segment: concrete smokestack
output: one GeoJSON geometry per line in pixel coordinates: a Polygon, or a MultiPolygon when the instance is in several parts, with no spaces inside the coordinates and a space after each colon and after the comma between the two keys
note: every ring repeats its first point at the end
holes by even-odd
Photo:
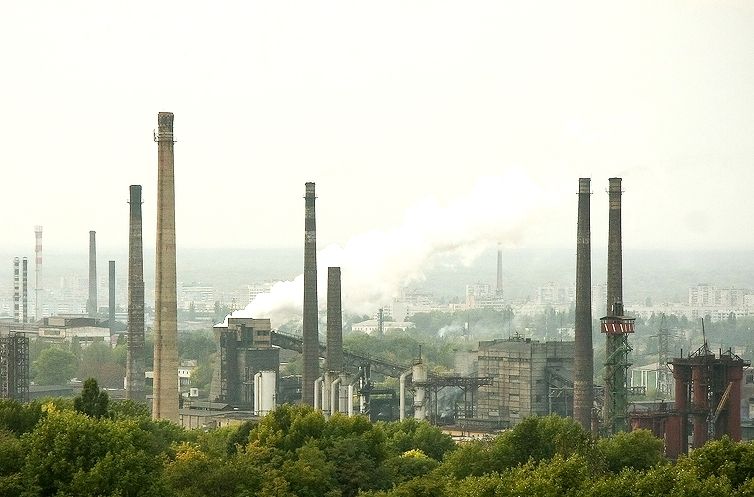
{"type": "Polygon", "coordinates": [[[14,290],[13,297],[13,319],[16,323],[20,322],[20,260],[18,257],[14,257],[13,262],[13,286],[14,290]]]}
{"type": "Polygon", "coordinates": [[[304,258],[304,291],[303,314],[303,364],[302,387],[302,403],[314,406],[314,383],[319,375],[319,361],[317,281],[316,246],[315,183],[309,181],[305,186],[305,235],[304,258]]]}
{"type": "Polygon", "coordinates": [[[327,308],[327,334],[326,357],[326,371],[341,372],[343,363],[342,330],[341,282],[341,267],[328,267],[327,308]]]}
{"type": "Polygon", "coordinates": [[[498,243],[497,260],[497,274],[496,291],[496,295],[500,298],[503,294],[503,287],[502,264],[502,249],[498,243]]]}
{"type": "Polygon", "coordinates": [[[621,178],[609,178],[609,221],[608,250],[607,299],[607,315],[613,315],[612,307],[616,303],[622,303],[622,244],[621,221],[621,178]]]}
{"type": "Polygon", "coordinates": [[[96,249],[96,231],[89,231],[89,296],[87,302],[87,312],[90,317],[96,317],[98,309],[97,298],[96,249]]]}
{"type": "Polygon", "coordinates": [[[38,225],[35,228],[35,305],[35,320],[39,321],[42,317],[41,283],[42,261],[42,226],[38,225]]]}
{"type": "Polygon", "coordinates": [[[174,163],[173,114],[168,112],[159,112],[158,117],[158,132],[156,138],[158,145],[158,180],[156,248],[155,296],[153,404],[152,417],[157,420],[164,419],[178,423],[178,362],[177,339],[176,245],[174,163]]]}
{"type": "Polygon", "coordinates": [[[27,323],[28,321],[28,259],[25,257],[23,257],[22,262],[22,323],[27,323]]]}
{"type": "Polygon", "coordinates": [[[591,296],[591,253],[590,230],[590,178],[579,178],[577,230],[576,293],[575,322],[575,345],[573,411],[575,420],[587,431],[591,431],[592,421],[593,395],[593,376],[594,372],[593,361],[591,296]]]}
{"type": "Polygon", "coordinates": [[[126,393],[128,399],[139,401],[145,400],[144,359],[145,328],[144,324],[144,298],[142,223],[142,185],[130,185],[129,255],[128,282],[128,317],[127,340],[126,393]]]}
{"type": "Polygon", "coordinates": [[[110,338],[113,338],[115,330],[114,331],[115,315],[115,260],[109,260],[108,287],[108,297],[109,319],[110,338]]]}

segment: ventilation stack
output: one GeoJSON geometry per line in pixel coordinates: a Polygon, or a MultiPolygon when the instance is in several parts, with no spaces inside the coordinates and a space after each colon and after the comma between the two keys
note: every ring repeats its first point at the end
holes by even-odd
{"type": "Polygon", "coordinates": [[[601,319],[601,331],[606,334],[605,385],[605,404],[604,419],[606,431],[611,434],[627,430],[628,398],[627,376],[630,365],[628,361],[631,349],[627,335],[634,332],[634,319],[624,316],[622,290],[622,245],[621,222],[621,178],[609,178],[609,214],[607,296],[607,315],[601,319]]]}
{"type": "Polygon", "coordinates": [[[22,284],[21,288],[22,302],[22,323],[28,323],[28,259],[25,257],[23,257],[22,262],[22,278],[21,282],[22,284]]]}
{"type": "Polygon", "coordinates": [[[126,371],[126,392],[128,400],[145,401],[144,358],[145,327],[144,322],[144,298],[142,227],[142,185],[130,185],[129,247],[128,292],[127,360],[126,371]]]}
{"type": "Polygon", "coordinates": [[[110,260],[108,264],[109,273],[108,274],[108,297],[109,319],[110,338],[112,340],[115,334],[115,330],[114,326],[115,322],[115,260],[110,260]]]}
{"type": "Polygon", "coordinates": [[[96,249],[96,231],[89,231],[89,296],[87,302],[87,314],[91,317],[96,317],[98,309],[97,298],[96,249]]]}
{"type": "Polygon", "coordinates": [[[13,262],[13,287],[14,291],[13,296],[13,319],[16,323],[20,322],[20,260],[18,257],[14,257],[13,262]]]}
{"type": "Polygon", "coordinates": [[[174,180],[174,163],[173,114],[168,112],[159,112],[158,117],[158,132],[156,138],[158,145],[158,184],[157,207],[155,292],[154,351],[153,407],[151,416],[156,420],[166,419],[178,423],[178,397],[177,304],[176,267],[175,191],[174,180]]]}
{"type": "Polygon", "coordinates": [[[304,291],[303,314],[303,363],[302,386],[302,403],[314,406],[314,383],[319,375],[318,311],[317,288],[316,246],[315,183],[308,181],[305,185],[305,235],[304,258],[304,291]]]}
{"type": "Polygon", "coordinates": [[[502,264],[502,250],[499,243],[498,245],[497,256],[497,272],[496,291],[496,295],[499,299],[503,294],[503,287],[502,264]]]}
{"type": "Polygon", "coordinates": [[[35,228],[35,308],[35,320],[37,321],[42,318],[42,305],[41,295],[42,291],[41,284],[42,260],[42,226],[38,225],[35,228]]]}
{"type": "Polygon", "coordinates": [[[338,372],[342,371],[343,358],[342,335],[342,318],[341,295],[341,267],[328,267],[327,308],[327,335],[326,358],[326,370],[332,372],[338,372]]]}
{"type": "Polygon", "coordinates": [[[592,421],[593,393],[593,355],[592,332],[591,293],[591,249],[590,226],[590,178],[579,178],[577,230],[576,293],[575,316],[575,343],[573,413],[575,419],[585,431],[591,431],[592,421]]]}

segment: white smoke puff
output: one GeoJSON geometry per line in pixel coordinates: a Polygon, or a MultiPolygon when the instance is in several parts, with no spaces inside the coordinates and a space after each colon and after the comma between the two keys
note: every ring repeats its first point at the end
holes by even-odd
{"type": "MultiPolygon", "coordinates": [[[[524,174],[516,172],[501,176],[481,178],[469,195],[443,204],[434,199],[427,199],[408,210],[401,225],[390,231],[375,230],[353,237],[343,247],[333,244],[318,253],[318,293],[321,306],[325,305],[327,273],[327,266],[338,266],[342,268],[343,310],[369,315],[379,306],[389,302],[400,293],[401,289],[424,278],[425,271],[432,268],[441,256],[452,254],[459,256],[463,263],[469,264],[487,247],[500,241],[511,246],[520,239],[525,228],[549,205],[548,196],[524,174]]],[[[292,281],[276,283],[268,293],[259,295],[244,309],[233,313],[234,317],[269,317],[275,326],[301,316],[303,301],[303,274],[292,281]]]]}

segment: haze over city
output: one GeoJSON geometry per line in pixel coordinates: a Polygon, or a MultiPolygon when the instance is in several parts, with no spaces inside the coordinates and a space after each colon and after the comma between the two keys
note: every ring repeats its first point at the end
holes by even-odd
{"type": "MultiPolygon", "coordinates": [[[[430,223],[442,223],[446,207],[470,198],[478,187],[516,174],[535,187],[532,203],[541,204],[541,212],[511,244],[528,247],[574,245],[575,177],[593,177],[594,206],[605,204],[607,177],[624,177],[626,248],[750,248],[754,234],[739,227],[754,203],[743,187],[753,181],[754,73],[754,14],[748,2],[690,2],[572,3],[518,4],[495,2],[382,2],[379,6],[362,3],[255,3],[133,2],[115,9],[93,1],[64,6],[55,2],[15,3],[5,6],[0,25],[6,67],[13,68],[1,82],[4,98],[0,154],[5,174],[7,211],[3,246],[15,250],[31,246],[32,225],[43,224],[48,250],[86,251],[86,232],[96,228],[101,249],[124,247],[127,233],[127,184],[144,184],[145,248],[154,245],[155,180],[153,131],[156,110],[175,111],[177,232],[178,247],[300,247],[302,183],[317,181],[319,247],[347,241],[372,230],[394,230],[419,209],[430,223]]],[[[484,208],[504,217],[510,200],[488,188],[484,208]]],[[[592,232],[595,246],[606,243],[606,210],[595,209],[592,232]]]]}

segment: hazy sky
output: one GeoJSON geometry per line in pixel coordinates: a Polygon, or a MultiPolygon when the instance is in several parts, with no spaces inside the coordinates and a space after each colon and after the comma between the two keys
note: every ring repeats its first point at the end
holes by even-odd
{"type": "MultiPolygon", "coordinates": [[[[302,246],[304,182],[317,181],[319,244],[341,243],[370,230],[395,230],[406,216],[433,215],[426,205],[439,205],[438,214],[452,216],[452,205],[510,211],[510,201],[484,186],[522,176],[543,209],[523,214],[532,227],[508,242],[524,246],[575,246],[577,177],[593,177],[592,229],[595,246],[606,238],[607,178],[624,177],[624,243],[631,248],[745,248],[753,246],[754,188],[754,3],[745,1],[611,2],[398,1],[348,2],[5,2],[0,17],[2,68],[0,84],[0,160],[2,175],[2,248],[33,248],[33,224],[44,224],[46,250],[86,249],[89,229],[96,229],[101,247],[127,247],[129,184],[144,184],[144,228],[147,251],[154,242],[157,150],[152,136],[158,110],[175,112],[178,245],[186,247],[302,246]],[[472,194],[490,196],[483,203],[465,200],[472,194]]],[[[442,218],[427,221],[442,230],[442,218]]]]}

